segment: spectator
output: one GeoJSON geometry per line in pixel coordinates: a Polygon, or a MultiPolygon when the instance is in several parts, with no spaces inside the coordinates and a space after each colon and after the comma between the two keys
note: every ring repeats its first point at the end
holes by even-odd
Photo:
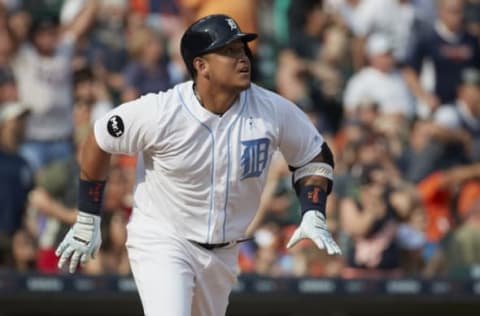
{"type": "Polygon", "coordinates": [[[321,0],[302,0],[298,1],[292,1],[290,5],[288,14],[289,22],[290,46],[301,59],[315,60],[319,55],[321,47],[323,33],[327,25],[328,20],[322,6],[324,2],[321,0]]]}
{"type": "Polygon", "coordinates": [[[398,226],[396,238],[399,246],[400,256],[400,264],[402,272],[408,275],[418,275],[422,272],[424,265],[423,251],[426,244],[426,235],[425,237],[426,221],[425,211],[422,206],[420,198],[413,185],[405,183],[397,188],[390,194],[390,202],[400,216],[402,220],[398,226]]]}
{"type": "Polygon", "coordinates": [[[398,115],[408,118],[412,118],[415,114],[415,110],[412,97],[400,73],[396,68],[392,53],[393,46],[387,37],[381,34],[374,34],[369,37],[366,49],[369,59],[370,65],[354,75],[347,84],[344,96],[344,107],[346,108],[347,116],[352,114],[362,101],[367,98],[378,105],[381,114],[398,115]]]}
{"type": "Polygon", "coordinates": [[[456,90],[461,78],[461,72],[466,68],[480,68],[480,51],[478,40],[465,29],[463,24],[464,0],[439,0],[438,5],[438,18],[432,30],[419,35],[410,50],[403,73],[407,83],[419,103],[423,104],[427,113],[435,110],[441,104],[448,104],[455,101],[456,95],[456,90]],[[420,75],[424,61],[430,61],[434,72],[433,78],[434,84],[433,88],[430,92],[420,81],[420,75]]]}
{"type": "Polygon", "coordinates": [[[96,78],[102,79],[108,87],[116,94],[120,94],[123,84],[123,77],[122,72],[129,60],[126,37],[127,27],[127,19],[129,8],[127,1],[116,1],[118,0],[108,1],[103,0],[100,6],[95,27],[91,32],[89,38],[90,41],[88,51],[89,64],[92,65],[96,78]]]}
{"type": "Polygon", "coordinates": [[[392,42],[392,53],[395,61],[401,62],[405,59],[407,44],[411,37],[412,32],[417,24],[418,16],[417,18],[415,8],[411,0],[362,0],[355,9],[353,15],[353,31],[354,35],[353,44],[353,61],[356,69],[361,69],[365,63],[365,50],[364,48],[366,41],[371,34],[380,33],[385,34],[392,42]]]}
{"type": "MultiPolygon", "coordinates": [[[[73,75],[73,86],[75,102],[74,111],[81,111],[84,106],[87,119],[85,122],[74,122],[74,126],[80,127],[81,123],[89,125],[113,108],[113,104],[111,103],[109,95],[106,88],[103,83],[95,78],[94,74],[89,67],[77,70],[73,75]]],[[[76,117],[79,118],[78,114],[76,117]]]]}
{"type": "Polygon", "coordinates": [[[97,6],[97,0],[89,0],[82,11],[68,27],[60,34],[59,18],[43,16],[35,21],[31,29],[31,45],[25,44],[18,52],[13,62],[13,67],[18,83],[20,100],[31,108],[31,114],[28,121],[26,132],[26,142],[22,145],[21,152],[35,171],[54,160],[69,157],[72,153],[71,140],[72,88],[71,62],[74,48],[75,40],[87,30],[93,20],[97,6]]]}
{"type": "MultiPolygon", "coordinates": [[[[25,122],[29,112],[28,109],[19,103],[12,103],[0,104],[0,240],[3,240],[2,245],[4,247],[8,246],[12,241],[14,234],[21,229],[25,212],[27,196],[33,185],[33,175],[26,162],[17,153],[19,145],[22,139],[25,122]]],[[[0,253],[9,253],[9,249],[0,249],[0,253]]]]}
{"type": "Polygon", "coordinates": [[[471,212],[460,227],[446,236],[441,242],[439,248],[430,262],[426,270],[426,276],[439,276],[459,277],[466,278],[470,276],[470,267],[476,265],[480,264],[479,250],[480,230],[480,203],[477,204],[471,211],[471,212]]]}
{"type": "Polygon", "coordinates": [[[480,161],[480,70],[473,69],[465,69],[462,73],[461,84],[458,91],[458,96],[454,105],[444,105],[439,108],[434,116],[434,121],[439,129],[438,134],[448,141],[455,142],[456,146],[450,146],[449,150],[444,155],[451,156],[453,152],[470,151],[465,153],[473,161],[480,161]]]}
{"type": "Polygon", "coordinates": [[[378,165],[364,165],[359,178],[358,198],[347,197],[341,201],[340,210],[341,225],[345,232],[352,240],[352,244],[347,253],[346,265],[342,274],[346,278],[367,277],[383,277],[400,275],[400,261],[398,244],[396,238],[399,221],[399,215],[390,202],[390,191],[386,175],[378,165]]]}
{"type": "Polygon", "coordinates": [[[430,175],[420,182],[417,186],[421,199],[423,205],[426,211],[426,236],[427,242],[424,254],[425,259],[430,259],[438,248],[440,241],[453,229],[457,226],[457,213],[458,206],[455,201],[458,192],[462,190],[463,182],[480,177],[479,164],[473,165],[466,165],[435,172],[430,175]]]}
{"type": "Polygon", "coordinates": [[[329,26],[329,19],[322,7],[324,1],[316,0],[291,1],[288,11],[289,37],[288,48],[280,51],[278,61],[278,69],[276,77],[276,82],[279,93],[300,105],[303,110],[309,114],[319,130],[326,134],[336,132],[340,124],[342,108],[339,102],[340,91],[344,81],[343,72],[348,65],[345,52],[347,48],[346,35],[342,28],[335,25],[329,26]]]}
{"type": "Polygon", "coordinates": [[[451,105],[447,104],[440,107],[435,113],[432,121],[422,121],[415,124],[412,135],[411,150],[405,158],[406,174],[407,178],[416,182],[420,181],[433,172],[448,169],[452,167],[474,161],[480,157],[480,144],[478,138],[480,129],[479,108],[480,91],[479,87],[480,79],[478,69],[467,69],[462,72],[462,82],[459,88],[457,100],[451,105]]]}
{"type": "Polygon", "coordinates": [[[408,144],[403,157],[403,173],[406,180],[417,183],[424,179],[437,168],[436,164],[432,162],[433,157],[439,156],[439,146],[432,142],[432,124],[430,120],[419,119],[413,122],[408,138],[408,144]]]}
{"type": "Polygon", "coordinates": [[[126,67],[124,71],[125,85],[123,95],[123,101],[126,102],[134,99],[144,94],[151,92],[165,91],[171,87],[171,82],[167,68],[167,54],[161,38],[154,30],[146,27],[136,31],[129,39],[129,50],[133,59],[126,67]]]}
{"type": "MultiPolygon", "coordinates": [[[[425,270],[425,275],[431,277],[436,275],[467,276],[468,267],[480,263],[480,258],[477,251],[480,239],[479,233],[480,205],[480,163],[458,167],[436,174],[436,179],[443,191],[443,205],[432,205],[434,201],[432,195],[425,195],[425,202],[429,206],[430,234],[429,239],[436,242],[430,244],[429,261],[425,270]],[[443,213],[438,212],[440,206],[443,213]],[[458,203],[453,203],[454,199],[458,203]]],[[[425,186],[425,193],[434,191],[425,186]]]]}

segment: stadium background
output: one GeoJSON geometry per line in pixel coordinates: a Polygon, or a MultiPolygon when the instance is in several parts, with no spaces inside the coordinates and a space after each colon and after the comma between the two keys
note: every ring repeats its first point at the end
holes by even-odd
{"type": "Polygon", "coordinates": [[[187,78],[178,48],[181,32],[196,18],[218,11],[233,16],[244,31],[260,33],[260,38],[251,47],[255,57],[254,81],[296,102],[308,115],[336,152],[336,182],[327,206],[328,222],[345,255],[331,259],[307,241],[287,252],[284,246],[298,221],[298,205],[291,187],[289,170],[279,155],[272,164],[258,216],[249,228],[254,240],[242,245],[239,263],[242,274],[232,296],[228,315],[409,315],[479,314],[480,283],[480,0],[234,0],[230,1],[212,0],[0,0],[0,315],[142,315],[123,244],[126,224],[131,210],[131,191],[136,171],[136,157],[114,156],[105,197],[102,248],[98,257],[73,276],[57,270],[54,249],[74,219],[78,167],[75,157],[92,122],[111,108],[146,93],[167,89],[187,78]]]}

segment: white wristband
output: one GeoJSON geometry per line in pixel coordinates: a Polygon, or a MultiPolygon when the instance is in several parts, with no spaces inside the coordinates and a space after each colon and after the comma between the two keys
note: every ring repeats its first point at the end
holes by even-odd
{"type": "Polygon", "coordinates": [[[295,170],[293,174],[293,179],[294,183],[303,178],[307,176],[313,176],[311,175],[321,176],[333,181],[333,170],[332,166],[326,163],[320,162],[311,162],[304,166],[295,170]]]}

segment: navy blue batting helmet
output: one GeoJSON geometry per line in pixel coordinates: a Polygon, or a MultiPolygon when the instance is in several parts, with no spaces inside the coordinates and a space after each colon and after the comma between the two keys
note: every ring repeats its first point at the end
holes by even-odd
{"type": "Polygon", "coordinates": [[[181,40],[181,53],[184,61],[192,77],[194,73],[193,62],[194,58],[202,55],[229,44],[230,43],[237,40],[241,40],[246,43],[257,38],[257,34],[253,33],[243,33],[236,22],[229,16],[221,14],[217,14],[204,17],[192,24],[184,33],[181,40]]]}

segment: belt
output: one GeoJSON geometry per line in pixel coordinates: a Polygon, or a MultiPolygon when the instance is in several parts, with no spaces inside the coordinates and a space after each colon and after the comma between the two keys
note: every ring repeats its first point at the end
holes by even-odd
{"type": "Polygon", "coordinates": [[[188,240],[191,242],[199,246],[208,250],[212,250],[212,249],[230,247],[235,245],[238,243],[243,242],[254,239],[252,238],[245,238],[247,239],[242,239],[228,242],[222,243],[213,244],[207,243],[202,243],[191,240],[188,240]]]}

